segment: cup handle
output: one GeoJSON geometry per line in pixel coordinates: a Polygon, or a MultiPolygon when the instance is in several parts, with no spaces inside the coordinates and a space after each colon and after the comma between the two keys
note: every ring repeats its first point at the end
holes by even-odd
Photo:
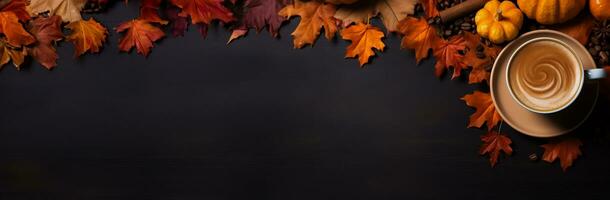
{"type": "Polygon", "coordinates": [[[605,78],[607,75],[606,71],[602,68],[595,68],[591,69],[585,70],[585,78],[589,80],[595,80],[605,78]]]}

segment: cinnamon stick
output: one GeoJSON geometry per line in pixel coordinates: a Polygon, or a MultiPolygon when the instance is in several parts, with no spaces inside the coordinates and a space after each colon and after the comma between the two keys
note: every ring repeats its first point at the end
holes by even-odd
{"type": "Polygon", "coordinates": [[[446,9],[440,12],[439,15],[441,19],[441,21],[445,23],[450,22],[456,19],[467,15],[483,7],[487,1],[488,0],[469,0],[462,3],[456,5],[452,7],[446,9]]]}

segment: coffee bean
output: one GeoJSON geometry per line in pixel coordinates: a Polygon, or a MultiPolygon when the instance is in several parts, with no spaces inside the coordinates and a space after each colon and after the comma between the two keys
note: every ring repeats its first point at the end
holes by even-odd
{"type": "Polygon", "coordinates": [[[454,25],[458,26],[462,24],[463,22],[464,24],[464,20],[460,18],[461,19],[458,19],[454,21],[454,25]]]}
{"type": "Polygon", "coordinates": [[[595,48],[589,48],[588,50],[591,55],[598,55],[598,50],[597,52],[595,48]]]}
{"type": "Polygon", "coordinates": [[[476,47],[476,51],[481,52],[485,51],[484,50],[484,46],[482,44],[478,44],[476,47]]]}
{"type": "Polygon", "coordinates": [[[466,22],[461,24],[461,29],[464,30],[468,31],[472,29],[472,28],[471,24],[470,24],[466,22]]]}
{"type": "Polygon", "coordinates": [[[538,155],[537,157],[536,153],[533,153],[529,155],[528,158],[530,161],[537,161],[538,159],[538,155]]]}
{"type": "Polygon", "coordinates": [[[485,70],[488,71],[492,71],[493,67],[493,64],[488,64],[486,65],[485,66],[485,70]]]}
{"type": "Polygon", "coordinates": [[[599,60],[601,64],[607,64],[609,59],[608,56],[608,52],[604,51],[600,51],[598,55],[600,59],[599,60]]]}
{"type": "Polygon", "coordinates": [[[437,24],[441,24],[441,18],[438,16],[433,19],[435,19],[435,23],[437,24]]]}
{"type": "Polygon", "coordinates": [[[594,47],[596,51],[600,51],[602,49],[600,45],[597,45],[594,47]]]}
{"type": "MultiPolygon", "coordinates": [[[[476,33],[476,26],[474,23],[474,19],[476,12],[472,12],[467,16],[462,17],[454,20],[454,21],[445,22],[441,22],[439,17],[439,21],[435,21],[435,24],[439,25],[440,30],[441,29],[440,34],[443,38],[447,39],[452,36],[460,34],[464,32],[471,32],[476,33]]],[[[439,11],[444,10],[457,5],[467,0],[437,0],[436,6],[439,11]]]]}
{"type": "Polygon", "coordinates": [[[590,40],[592,44],[596,45],[599,44],[599,38],[597,37],[592,37],[590,40]]]}
{"type": "Polygon", "coordinates": [[[452,30],[445,30],[444,32],[444,36],[448,37],[452,35],[452,30]]]}

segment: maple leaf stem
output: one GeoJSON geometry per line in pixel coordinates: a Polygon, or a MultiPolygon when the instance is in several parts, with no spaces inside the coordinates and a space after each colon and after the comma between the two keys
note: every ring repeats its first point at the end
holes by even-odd
{"type": "Polygon", "coordinates": [[[500,124],[498,126],[498,133],[503,133],[501,132],[502,128],[503,122],[504,121],[500,120],[500,124]]]}

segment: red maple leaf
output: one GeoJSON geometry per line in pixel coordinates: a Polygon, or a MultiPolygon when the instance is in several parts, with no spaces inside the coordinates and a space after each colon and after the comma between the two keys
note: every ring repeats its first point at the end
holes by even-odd
{"type": "Polygon", "coordinates": [[[507,155],[511,155],[513,151],[510,145],[512,143],[511,139],[506,136],[495,131],[491,131],[486,134],[480,137],[483,144],[480,149],[479,153],[482,155],[489,154],[489,160],[492,167],[494,167],[496,164],[501,151],[502,151],[507,155]]]}
{"type": "Polygon", "coordinates": [[[247,33],[248,29],[252,28],[259,32],[266,26],[268,30],[274,37],[278,36],[280,26],[287,18],[278,15],[278,12],[285,6],[291,2],[290,0],[238,0],[235,4],[239,13],[236,15],[241,16],[232,30],[233,30],[230,41],[244,35],[247,33]]]}
{"type": "Polygon", "coordinates": [[[31,56],[37,61],[46,68],[50,70],[56,65],[56,61],[58,57],[56,50],[53,45],[53,43],[62,39],[63,35],[61,25],[62,21],[60,16],[56,15],[48,17],[38,17],[30,21],[28,27],[28,31],[33,34],[37,41],[32,47],[28,49],[31,56]]]}
{"type": "Polygon", "coordinates": [[[153,46],[153,42],[161,38],[165,35],[159,28],[148,23],[148,21],[144,20],[135,19],[130,21],[125,22],[119,25],[116,30],[118,33],[128,30],[124,37],[120,39],[119,46],[119,50],[126,52],[130,51],[135,45],[138,53],[147,56],[153,46]]]}
{"type": "Polygon", "coordinates": [[[453,67],[454,71],[452,76],[452,80],[453,79],[460,76],[462,70],[468,66],[462,62],[464,56],[459,51],[464,51],[466,47],[466,43],[463,37],[460,35],[458,36],[454,36],[447,40],[436,40],[436,44],[434,46],[434,55],[436,59],[435,70],[435,74],[438,78],[444,73],[446,69],[453,67]]]}
{"type": "Polygon", "coordinates": [[[142,20],[146,20],[150,22],[153,22],[162,24],[166,24],[169,23],[165,20],[161,19],[161,18],[158,13],[160,4],[161,4],[161,0],[141,0],[140,11],[140,15],[138,18],[142,20]]]}
{"type": "Polygon", "coordinates": [[[547,162],[552,163],[559,157],[561,167],[565,172],[573,163],[573,161],[581,155],[580,147],[583,143],[577,138],[561,138],[561,139],[553,141],[547,144],[541,145],[545,150],[542,159],[547,162]]]}
{"type": "Polygon", "coordinates": [[[0,9],[1,12],[8,11],[13,12],[18,17],[20,21],[24,22],[30,19],[30,15],[26,9],[26,7],[28,4],[27,0],[11,0],[10,2],[0,9]]]}
{"type": "Polygon", "coordinates": [[[174,5],[182,9],[182,10],[178,15],[184,17],[191,16],[191,22],[194,24],[200,23],[207,24],[216,19],[220,20],[224,23],[234,20],[233,15],[227,8],[222,5],[223,0],[171,0],[170,2],[174,5]]]}

